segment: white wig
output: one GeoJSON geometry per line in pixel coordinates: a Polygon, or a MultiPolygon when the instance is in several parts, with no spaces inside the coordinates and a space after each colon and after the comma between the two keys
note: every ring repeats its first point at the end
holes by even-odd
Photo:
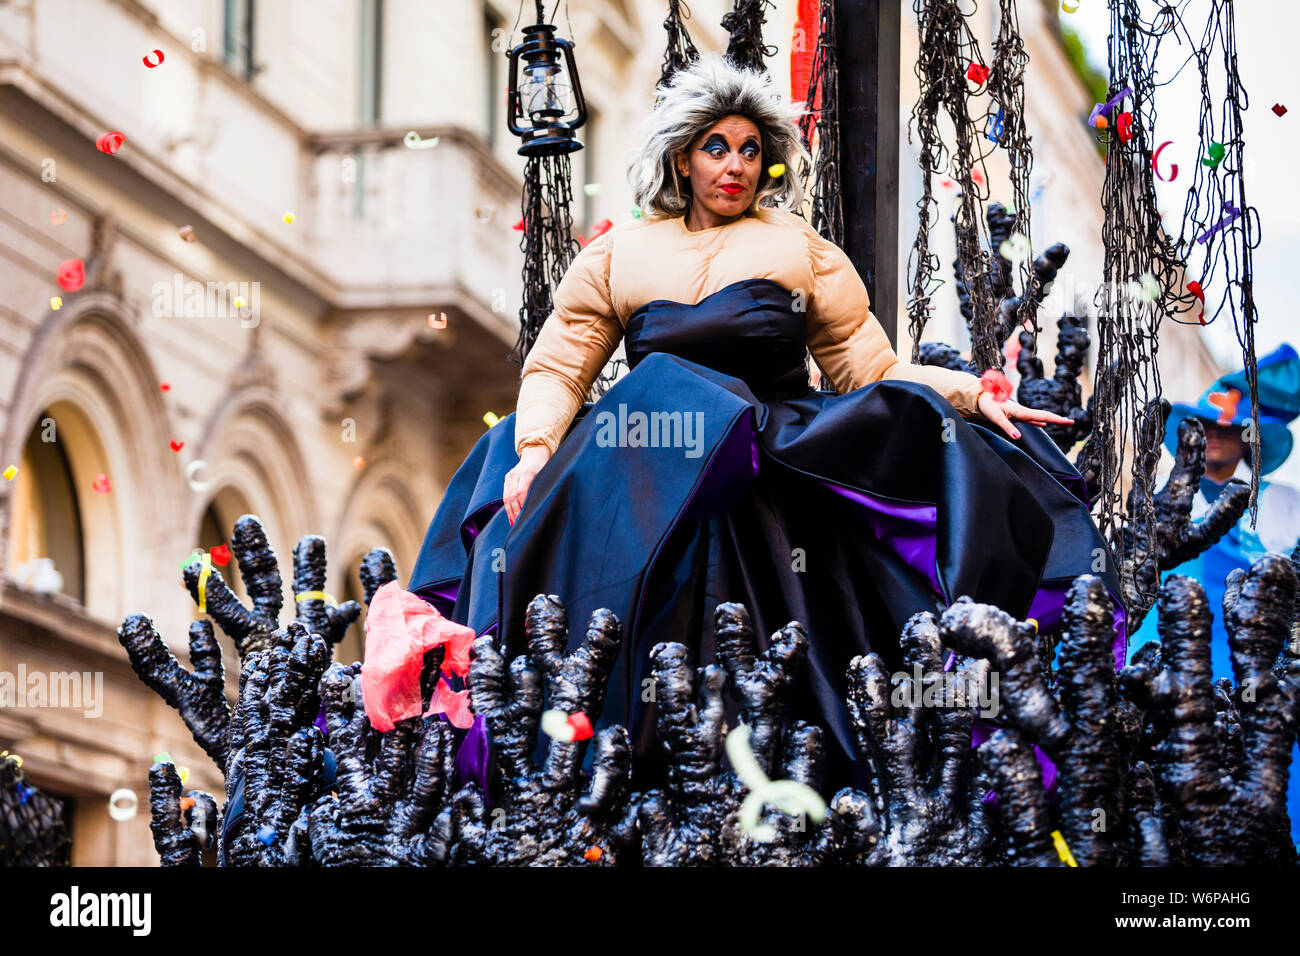
{"type": "Polygon", "coordinates": [[[757,206],[798,210],[804,199],[797,161],[811,161],[796,124],[803,112],[775,88],[769,73],[739,68],[718,54],[702,54],[693,64],[673,74],[668,85],[660,90],[655,105],[642,126],[643,138],[628,172],[636,203],[646,214],[672,218],[687,215],[691,198],[689,179],[680,176],[674,158],[719,121],[734,114],[751,120],[760,130],[762,167],[749,214],[757,206]],[[785,164],[786,174],[774,179],[766,171],[774,164],[785,164]]]}

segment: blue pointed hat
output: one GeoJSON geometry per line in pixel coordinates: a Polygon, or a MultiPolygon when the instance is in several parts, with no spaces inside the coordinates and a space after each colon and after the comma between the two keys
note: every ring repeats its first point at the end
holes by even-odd
{"type": "MultiPolygon", "coordinates": [[[[1259,403],[1261,459],[1260,474],[1268,474],[1282,465],[1292,450],[1293,438],[1287,424],[1300,415],[1300,357],[1290,345],[1284,344],[1257,361],[1257,384],[1259,403]]],[[[1244,369],[1220,377],[1200,398],[1196,404],[1175,403],[1166,427],[1164,444],[1171,454],[1176,454],[1178,426],[1184,418],[1192,416],[1214,423],[1243,427],[1250,419],[1249,389],[1244,369]]]]}

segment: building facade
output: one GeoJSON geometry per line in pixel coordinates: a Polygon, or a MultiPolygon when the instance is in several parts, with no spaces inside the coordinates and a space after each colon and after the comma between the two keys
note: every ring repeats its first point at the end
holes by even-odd
{"type": "MultiPolygon", "coordinates": [[[[22,754],[30,781],[67,802],[76,865],[155,865],[148,825],[147,769],[160,751],[192,770],[188,785],[220,794],[222,779],[175,714],[133,676],[115,632],[125,614],[147,613],[184,664],[187,626],[198,614],[180,583],[179,565],[195,550],[224,544],[240,514],[259,515],[288,582],[293,545],[303,533],[323,534],[329,545],[328,591],[340,600],[361,597],[357,562],[374,545],[391,548],[404,581],[446,483],[485,427],[483,413],[513,410],[519,369],[506,360],[519,328],[521,158],[505,125],[507,49],[520,38],[519,5],[501,0],[32,0],[0,4],[0,467],[19,470],[0,486],[0,674],[99,675],[80,684],[0,707],[0,747],[22,754]],[[109,818],[109,794],[133,790],[140,812],[124,823],[109,818]],[[55,276],[68,259],[85,261],[85,286],[62,290],[55,276]],[[110,130],[126,136],[116,154],[98,151],[95,141],[110,130]]],[[[576,229],[631,215],[625,166],[663,61],[662,0],[571,0],[558,13],[560,33],[573,38],[591,118],[573,162],[576,229]]],[[[1036,82],[1054,97],[1031,116],[1041,163],[1072,182],[1043,230],[1070,242],[1079,265],[1099,237],[1101,165],[1077,128],[1057,128],[1059,103],[1086,109],[1080,86],[1056,69],[1051,39],[1029,31],[1036,82]]],[[[700,50],[723,52],[725,0],[693,0],[689,29],[700,50]]],[[[768,20],[773,72],[785,90],[795,3],[782,1],[768,20]]],[[[909,109],[912,32],[904,21],[903,113],[909,109]]],[[[358,624],[335,656],[360,659],[363,633],[358,624]]],[[[959,344],[956,326],[939,319],[933,334],[959,344]]],[[[239,661],[224,640],[232,700],[239,661]]],[[[910,246],[910,224],[904,216],[899,245],[910,246]]]]}

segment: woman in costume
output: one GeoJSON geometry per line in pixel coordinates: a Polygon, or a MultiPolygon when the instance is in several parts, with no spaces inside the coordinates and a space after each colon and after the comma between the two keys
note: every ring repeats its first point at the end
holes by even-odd
{"type": "MultiPolygon", "coordinates": [[[[623,642],[597,726],[624,723],[633,739],[635,787],[653,786],[660,772],[648,651],[661,640],[692,645],[701,666],[714,660],[713,610],[720,601],[746,605],[759,643],[793,619],[807,629],[811,649],[791,698],[791,715],[827,729],[827,792],[863,777],[844,702],[845,672],[853,656],[875,651],[899,671],[898,633],[912,613],[941,610],[962,594],[1052,629],[1060,624],[1064,592],[1076,575],[1094,572],[1105,546],[1089,514],[1082,478],[1038,425],[1069,420],[994,397],[969,373],[900,362],[870,309],[867,291],[847,256],[794,213],[804,198],[795,175],[769,176],[774,163],[793,171],[805,153],[794,108],[764,75],[707,55],[673,77],[646,121],[645,139],[629,175],[645,217],[616,226],[583,248],[554,292],[553,308],[524,364],[517,411],[486,432],[458,470],[428,531],[409,585],[447,617],[497,637],[512,658],[525,651],[524,610],[538,593],[556,594],[569,609],[570,651],[581,643],[590,612],[609,607],[623,623],[623,642]],[[621,339],[630,369],[593,405],[585,398],[621,339]],[[811,388],[806,350],[841,395],[811,388]]],[[[1106,560],[1099,571],[1116,600],[1117,662],[1124,661],[1123,615],[1117,579],[1106,560]]]]}

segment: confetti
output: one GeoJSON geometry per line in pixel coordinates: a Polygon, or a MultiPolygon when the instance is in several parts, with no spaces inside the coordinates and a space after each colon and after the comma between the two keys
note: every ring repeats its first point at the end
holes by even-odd
{"type": "Polygon", "coordinates": [[[405,146],[410,149],[427,149],[435,147],[439,144],[439,137],[434,137],[425,141],[416,130],[411,130],[405,134],[403,141],[405,146]]]}
{"type": "Polygon", "coordinates": [[[184,767],[177,767],[181,784],[185,785],[188,780],[190,772],[188,768],[184,767]]]}
{"type": "Polygon", "coordinates": [[[1287,108],[1283,105],[1279,103],[1275,103],[1271,110],[1279,117],[1284,116],[1287,112],[1287,108]]]}
{"type": "Polygon", "coordinates": [[[97,139],[96,144],[98,150],[110,155],[115,154],[122,146],[125,140],[125,136],[121,133],[116,131],[111,131],[103,134],[97,139]]]}
{"type": "Polygon", "coordinates": [[[640,219],[644,216],[643,212],[639,206],[633,206],[631,212],[634,219],[640,219]]]}
{"type": "Polygon", "coordinates": [[[234,308],[238,309],[242,309],[245,305],[245,301],[240,297],[236,296],[233,301],[234,308]]]}
{"type": "Polygon", "coordinates": [[[444,329],[447,325],[447,320],[444,312],[437,315],[430,314],[427,319],[429,327],[435,329],[444,329]]]}
{"type": "Polygon", "coordinates": [[[159,387],[161,391],[166,392],[170,391],[171,387],[170,383],[162,382],[159,387]]]}
{"type": "Polygon", "coordinates": [[[1225,146],[1219,142],[1215,141],[1210,143],[1208,150],[1208,157],[1201,160],[1202,165],[1206,166],[1211,169],[1217,169],[1226,154],[1225,146]]]}
{"type": "Polygon", "coordinates": [[[1071,867],[1077,867],[1077,863],[1070,850],[1061,832],[1056,829],[1052,834],[1056,849],[1061,860],[1071,867]]]}
{"type": "Polygon", "coordinates": [[[1187,283],[1187,290],[1199,299],[1201,306],[1201,312],[1198,318],[1202,325],[1206,324],[1204,319],[1205,299],[1205,294],[1199,282],[1192,280],[1187,283]]]}
{"type": "Polygon", "coordinates": [[[1077,0],[1072,7],[1067,5],[1068,0],[1062,0],[1061,9],[1063,13],[1071,14],[1077,11],[1079,7],[1079,0],[1077,0]]]}
{"type": "Polygon", "coordinates": [[[54,296],[50,298],[50,308],[56,311],[62,308],[62,297],[54,296]]]}
{"type": "Polygon", "coordinates": [[[195,242],[197,237],[194,228],[190,225],[186,224],[179,228],[178,233],[181,239],[187,242],[195,242]]]}
{"type": "Polygon", "coordinates": [[[989,75],[989,68],[974,62],[969,64],[966,75],[969,80],[978,84],[982,84],[986,82],[989,75]]]}
{"type": "Polygon", "coordinates": [[[207,463],[204,460],[196,459],[187,466],[185,473],[187,482],[192,490],[200,493],[210,489],[212,481],[198,481],[194,476],[197,471],[207,467],[207,463]]]}
{"type": "Polygon", "coordinates": [[[294,214],[290,212],[286,212],[281,218],[287,224],[292,224],[294,220],[294,214]]]}
{"type": "Polygon", "coordinates": [[[154,756],[153,763],[163,763],[174,764],[173,760],[167,752],[162,752],[154,756]]]}
{"type": "Polygon", "coordinates": [[[1126,87],[1104,104],[1096,103],[1088,119],[1089,124],[1099,129],[1104,129],[1108,126],[1104,113],[1108,113],[1126,98],[1133,95],[1131,87],[1126,87]]]}
{"type": "Polygon", "coordinates": [[[592,735],[592,728],[589,718],[583,713],[568,714],[559,710],[549,710],[542,713],[541,728],[549,737],[566,742],[573,742],[589,739],[592,735]]]}
{"type": "Polygon", "coordinates": [[[1116,118],[1116,131],[1122,143],[1126,144],[1130,142],[1133,136],[1132,128],[1133,122],[1133,115],[1129,112],[1121,112],[1116,118]]]}
{"type": "Polygon", "coordinates": [[[1004,108],[999,108],[996,117],[990,116],[987,121],[985,134],[987,139],[995,143],[999,142],[1004,132],[1004,108]]]}
{"type": "Polygon", "coordinates": [[[61,263],[58,268],[57,279],[59,285],[66,291],[77,291],[84,285],[85,277],[84,263],[79,259],[69,259],[61,263]]]}
{"type": "Polygon", "coordinates": [[[271,846],[275,841],[276,837],[275,830],[269,825],[265,825],[256,832],[257,839],[266,846],[271,846]]]}
{"type": "Polygon", "coordinates": [[[164,55],[163,51],[159,49],[155,49],[152,54],[157,57],[157,62],[150,62],[150,55],[146,55],[141,59],[146,67],[151,69],[161,65],[164,60],[164,55]]]}
{"type": "Polygon", "coordinates": [[[192,808],[195,803],[194,798],[190,797],[183,797],[179,803],[180,808],[183,812],[192,808]]]}
{"type": "Polygon", "coordinates": [[[769,167],[767,171],[769,176],[774,179],[783,176],[786,170],[785,165],[778,163],[769,167]]]}
{"type": "Polygon", "coordinates": [[[112,491],[112,485],[110,480],[104,473],[98,473],[92,483],[93,490],[100,493],[108,493],[112,491]]]}
{"type": "Polygon", "coordinates": [[[1237,412],[1243,393],[1236,389],[1230,388],[1223,392],[1211,392],[1206,398],[1207,402],[1220,410],[1217,425],[1230,425],[1237,412]]]}
{"type": "Polygon", "coordinates": [[[999,245],[998,253],[1014,265],[1027,260],[1031,253],[1029,239],[1021,233],[1013,233],[999,245]]]}
{"type": "Polygon", "coordinates": [[[760,822],[763,805],[770,805],[789,816],[796,817],[806,814],[813,822],[820,823],[826,817],[826,804],[816,790],[797,781],[789,780],[771,781],[765,774],[754,755],[749,742],[751,731],[748,725],[742,724],[727,734],[725,744],[726,752],[736,773],[750,791],[741,804],[740,823],[745,833],[755,842],[769,842],[777,836],[776,827],[760,822]]]}
{"type": "Polygon", "coordinates": [[[584,194],[589,197],[594,197],[600,194],[601,188],[601,184],[597,183],[590,183],[583,186],[584,194]]]}
{"type": "Polygon", "coordinates": [[[1012,389],[1009,381],[1004,373],[996,369],[988,369],[982,375],[980,379],[982,390],[991,393],[996,401],[1001,402],[1010,396],[1012,389]]]}
{"type": "Polygon", "coordinates": [[[1157,280],[1151,272],[1147,272],[1140,277],[1139,282],[1142,292],[1142,297],[1144,301],[1151,302],[1157,301],[1161,298],[1162,290],[1157,280]]]}
{"type": "Polygon", "coordinates": [[[3,477],[11,482],[18,472],[18,467],[10,465],[3,471],[3,477]]]}
{"type": "Polygon", "coordinates": [[[111,818],[119,822],[126,822],[135,817],[137,811],[138,799],[132,791],[122,787],[111,794],[108,803],[108,811],[111,818]]]}
{"type": "Polygon", "coordinates": [[[352,463],[355,469],[359,470],[365,467],[365,462],[364,458],[360,456],[353,457],[352,463]]]}
{"type": "Polygon", "coordinates": [[[332,606],[337,606],[337,603],[332,595],[321,590],[309,590],[295,593],[295,603],[308,600],[317,600],[322,601],[332,606]]]}
{"type": "Polygon", "coordinates": [[[184,442],[182,441],[172,440],[169,442],[171,449],[175,452],[179,452],[183,448],[184,442]]]}
{"type": "Polygon", "coordinates": [[[522,232],[526,231],[526,219],[522,218],[512,226],[512,230],[522,232]]]}
{"type": "Polygon", "coordinates": [[[66,221],[67,217],[66,211],[60,208],[61,209],[52,210],[50,214],[50,220],[53,225],[61,225],[66,221]]]}
{"type": "Polygon", "coordinates": [[[212,548],[209,552],[213,562],[217,565],[223,567],[228,566],[231,555],[228,546],[223,544],[212,548]]]}
{"type": "Polygon", "coordinates": [[[483,416],[483,420],[490,428],[493,427],[499,423],[500,419],[495,413],[488,411],[483,416]]]}
{"type": "Polygon", "coordinates": [[[584,851],[584,859],[593,862],[597,861],[603,856],[603,851],[601,847],[597,846],[593,846],[584,851]]]}
{"type": "Polygon", "coordinates": [[[1223,203],[1223,209],[1226,214],[1219,222],[1198,237],[1197,242],[1203,244],[1216,232],[1231,225],[1241,214],[1241,210],[1225,200],[1223,203]]]}
{"type": "Polygon", "coordinates": [[[1173,141],[1165,141],[1159,145],[1152,155],[1151,164],[1156,177],[1162,181],[1167,182],[1172,182],[1177,176],[1179,167],[1176,163],[1170,165],[1170,174],[1168,178],[1161,176],[1157,165],[1161,151],[1167,146],[1172,144],[1173,141]]]}
{"type": "Polygon", "coordinates": [[[203,553],[200,557],[201,567],[197,586],[198,596],[198,604],[200,613],[206,613],[206,588],[207,582],[211,574],[211,556],[207,553],[203,553]]]}

